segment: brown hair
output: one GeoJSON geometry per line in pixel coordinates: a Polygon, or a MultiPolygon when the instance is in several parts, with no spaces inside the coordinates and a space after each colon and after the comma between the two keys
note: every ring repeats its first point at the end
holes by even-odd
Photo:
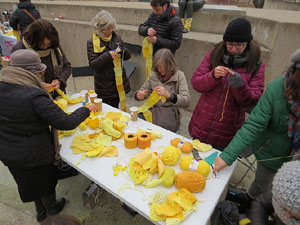
{"type": "Polygon", "coordinates": [[[159,64],[162,64],[163,68],[165,69],[167,74],[174,73],[177,71],[178,67],[174,56],[170,50],[165,48],[162,48],[156,52],[153,58],[152,65],[152,71],[158,73],[158,72],[157,68],[159,64]]]}
{"type": "Polygon", "coordinates": [[[287,82],[291,83],[290,84],[285,90],[284,93],[285,97],[290,101],[292,100],[296,100],[299,101],[300,99],[300,69],[297,69],[293,66],[288,69],[287,73],[292,73],[291,77],[289,78],[288,78],[287,82]]]}
{"type": "Polygon", "coordinates": [[[151,7],[162,6],[167,3],[169,7],[170,3],[170,1],[168,0],[150,0],[150,5],[153,6],[151,7]]]}
{"type": "MultiPolygon", "coordinates": [[[[259,44],[256,41],[252,40],[251,41],[247,43],[247,46],[245,50],[247,55],[248,55],[248,60],[246,68],[248,73],[254,70],[257,64],[261,57],[261,52],[259,44]]],[[[210,62],[210,63],[213,69],[214,68],[222,64],[223,64],[223,57],[225,50],[226,47],[224,41],[220,41],[222,42],[217,43],[211,53],[210,62]]]]}
{"type": "Polygon", "coordinates": [[[59,214],[52,216],[48,216],[47,219],[42,222],[41,225],[82,225],[79,219],[73,216],[64,214],[59,214]]]}
{"type": "Polygon", "coordinates": [[[38,19],[29,25],[25,30],[23,34],[23,36],[26,41],[29,45],[31,45],[34,50],[38,50],[40,46],[44,43],[45,38],[48,38],[51,42],[51,47],[58,47],[59,45],[59,38],[58,33],[54,26],[47,20],[43,19],[38,19]]]}

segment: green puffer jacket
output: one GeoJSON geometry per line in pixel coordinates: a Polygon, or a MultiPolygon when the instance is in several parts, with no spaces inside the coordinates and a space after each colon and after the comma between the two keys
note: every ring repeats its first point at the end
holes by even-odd
{"type": "Polygon", "coordinates": [[[289,158],[270,160],[266,159],[271,159],[290,155],[292,148],[292,143],[287,134],[288,126],[287,127],[289,106],[287,101],[284,96],[283,77],[280,77],[270,84],[262,97],[261,97],[256,106],[251,113],[250,117],[236,134],[233,139],[220,156],[228,165],[231,165],[243,151],[247,146],[251,145],[254,153],[257,160],[266,160],[260,162],[266,167],[274,170],[278,170],[284,162],[289,160],[289,158]]]}

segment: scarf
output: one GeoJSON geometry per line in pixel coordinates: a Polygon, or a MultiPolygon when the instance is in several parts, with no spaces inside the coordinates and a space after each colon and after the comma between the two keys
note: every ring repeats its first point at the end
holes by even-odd
{"type": "Polygon", "coordinates": [[[223,56],[223,60],[224,64],[230,68],[244,67],[246,64],[248,60],[248,57],[246,53],[245,52],[241,54],[237,55],[233,55],[225,51],[224,55],[223,56]]]}
{"type": "Polygon", "coordinates": [[[100,37],[94,32],[92,37],[93,41],[94,53],[102,53],[106,47],[105,44],[102,48],[101,45],[101,40],[105,42],[107,42],[111,41],[112,37],[112,33],[109,37],[100,36],[100,37]]]}
{"type": "Polygon", "coordinates": [[[153,50],[153,45],[150,41],[149,43],[148,37],[145,37],[143,41],[142,51],[143,53],[144,58],[146,58],[146,81],[151,73],[152,66],[153,50]]]}
{"type": "MultiPolygon", "coordinates": [[[[50,53],[54,72],[54,76],[52,77],[58,77],[58,76],[63,70],[63,61],[62,54],[59,48],[56,48],[58,52],[60,59],[60,64],[58,64],[58,62],[57,57],[53,48],[51,48],[44,50],[35,50],[28,44],[24,38],[23,37],[22,41],[26,49],[29,49],[34,51],[39,54],[40,58],[42,58],[47,57],[50,53]]],[[[44,80],[45,82],[45,78],[43,74],[41,78],[43,82],[44,80]]]]}
{"type": "Polygon", "coordinates": [[[156,75],[159,80],[163,83],[167,82],[167,81],[176,73],[172,72],[168,74],[163,76],[158,72],[156,72],[156,75]]]}
{"type": "MultiPolygon", "coordinates": [[[[300,101],[295,100],[289,101],[288,102],[290,107],[288,119],[288,135],[292,140],[292,153],[290,154],[294,155],[293,160],[300,160],[300,155],[299,157],[300,151],[300,120],[299,122],[300,116],[300,101]]],[[[284,88],[288,88],[290,84],[289,80],[292,75],[292,73],[290,72],[285,74],[284,81],[284,88]]]]}
{"type": "MultiPolygon", "coordinates": [[[[10,84],[32,87],[34,87],[40,89],[46,92],[50,99],[53,100],[51,96],[48,92],[46,88],[41,84],[41,79],[32,73],[28,71],[18,67],[8,66],[9,67],[5,67],[2,71],[2,76],[1,78],[3,82],[10,84]]],[[[52,129],[51,129],[53,137],[55,149],[56,154],[55,159],[58,160],[60,159],[59,150],[60,150],[60,146],[58,137],[58,133],[56,129],[52,127],[52,129]]]]}

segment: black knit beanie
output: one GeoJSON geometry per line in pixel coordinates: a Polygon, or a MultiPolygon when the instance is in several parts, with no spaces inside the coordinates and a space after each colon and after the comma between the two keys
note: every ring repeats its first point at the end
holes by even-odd
{"type": "Polygon", "coordinates": [[[249,21],[247,19],[243,18],[237,18],[233,20],[228,24],[228,25],[223,36],[223,40],[225,41],[232,42],[248,42],[252,40],[253,38],[252,34],[251,33],[251,25],[249,21]]]}

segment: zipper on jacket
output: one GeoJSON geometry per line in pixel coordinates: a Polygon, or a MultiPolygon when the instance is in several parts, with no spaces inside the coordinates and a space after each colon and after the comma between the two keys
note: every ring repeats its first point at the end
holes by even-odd
{"type": "Polygon", "coordinates": [[[269,138],[265,143],[258,148],[258,152],[260,152],[266,147],[270,144],[271,140],[271,138],[269,138]]]}

